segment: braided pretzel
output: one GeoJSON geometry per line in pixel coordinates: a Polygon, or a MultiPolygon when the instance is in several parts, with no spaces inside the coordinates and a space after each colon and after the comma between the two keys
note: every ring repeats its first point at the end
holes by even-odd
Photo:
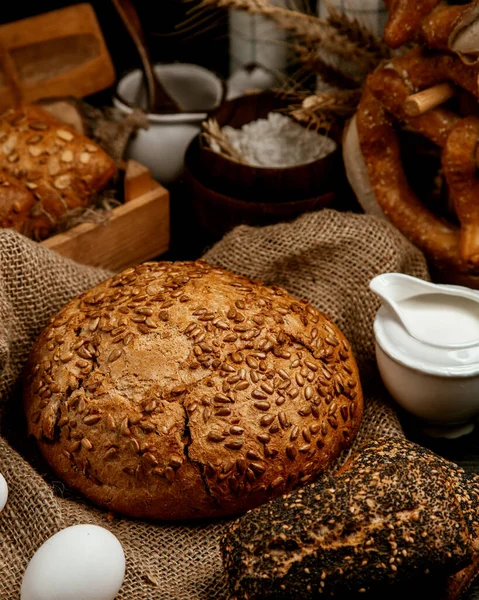
{"type": "Polygon", "coordinates": [[[383,212],[437,267],[466,275],[469,284],[479,285],[479,202],[479,182],[476,178],[476,171],[479,137],[479,117],[463,117],[442,107],[435,108],[415,117],[408,116],[404,110],[404,102],[410,94],[438,83],[449,81],[479,97],[479,66],[466,65],[455,55],[425,52],[417,48],[395,58],[387,64],[380,67],[370,75],[356,114],[356,123],[360,149],[366,168],[370,186],[383,212]],[[423,205],[409,185],[401,161],[399,138],[396,126],[397,121],[405,123],[442,148],[441,161],[460,227],[436,215],[423,205]]]}

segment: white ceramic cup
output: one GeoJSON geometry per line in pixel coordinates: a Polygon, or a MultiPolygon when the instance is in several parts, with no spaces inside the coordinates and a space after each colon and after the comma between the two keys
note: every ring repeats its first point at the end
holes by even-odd
{"type": "Polygon", "coordinates": [[[433,374],[417,370],[394,359],[382,349],[380,345],[376,343],[376,355],[378,367],[383,381],[391,396],[407,411],[421,420],[424,432],[434,437],[444,437],[453,438],[470,433],[474,428],[474,424],[479,414],[479,373],[474,373],[460,377],[433,374]]]}
{"type": "Polygon", "coordinates": [[[399,405],[418,419],[424,431],[430,436],[453,438],[470,433],[473,430],[479,416],[479,346],[466,349],[441,349],[430,347],[412,338],[387,308],[383,306],[379,309],[374,322],[377,364],[382,379],[390,394],[399,405]]]}
{"type": "MultiPolygon", "coordinates": [[[[147,114],[149,128],[139,130],[131,140],[126,151],[126,158],[134,159],[150,169],[154,178],[164,184],[173,183],[183,171],[185,151],[191,141],[201,131],[201,123],[208,117],[208,112],[219,106],[224,96],[224,86],[222,81],[212,72],[198,65],[183,63],[155,65],[155,70],[165,88],[174,100],[183,108],[184,112],[176,114],[147,114]]],[[[113,101],[114,106],[126,115],[132,113],[132,106],[146,109],[146,96],[141,70],[135,70],[124,76],[118,83],[113,101]]]]}

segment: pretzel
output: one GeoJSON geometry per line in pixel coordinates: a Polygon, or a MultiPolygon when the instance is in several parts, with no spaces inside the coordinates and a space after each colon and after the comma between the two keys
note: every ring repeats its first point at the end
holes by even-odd
{"type": "Polygon", "coordinates": [[[360,149],[365,162],[370,186],[383,213],[439,268],[463,274],[474,286],[479,285],[479,226],[479,179],[475,179],[479,155],[479,117],[465,118],[443,107],[437,107],[417,116],[410,116],[405,110],[405,101],[410,95],[430,86],[449,81],[479,97],[479,66],[465,64],[455,55],[426,52],[417,48],[395,58],[369,75],[356,115],[356,123],[360,149]],[[442,148],[442,166],[460,226],[455,225],[436,215],[424,206],[409,185],[402,165],[399,138],[396,126],[398,122],[406,124],[442,148]]]}
{"type": "Polygon", "coordinates": [[[422,20],[418,28],[418,33],[420,37],[430,48],[447,52],[450,51],[449,39],[459,21],[467,14],[472,5],[464,5],[452,6],[441,4],[422,20]]]}
{"type": "Polygon", "coordinates": [[[409,117],[404,110],[404,104],[410,93],[410,89],[399,73],[391,68],[383,68],[368,77],[367,84],[368,88],[396,119],[406,122],[418,132],[426,137],[439,146],[444,146],[447,136],[460,119],[456,114],[442,108],[437,108],[417,117],[409,117]]]}
{"type": "Polygon", "coordinates": [[[479,99],[479,0],[463,5],[451,6],[440,0],[384,0],[389,10],[389,16],[384,33],[385,42],[394,49],[410,42],[420,42],[423,46],[396,56],[369,75],[357,112],[345,132],[343,151],[348,177],[359,198],[370,211],[374,205],[373,195],[377,204],[373,212],[385,214],[415,245],[421,248],[432,263],[445,273],[452,273],[455,282],[479,287],[479,181],[476,177],[476,170],[479,165],[479,118],[455,113],[445,103],[461,90],[468,92],[458,95],[460,111],[479,113],[475,106],[467,106],[471,98],[479,99]],[[401,161],[400,143],[397,128],[398,124],[406,125],[441,148],[441,165],[459,226],[437,215],[422,203],[408,183],[401,161]]]}
{"type": "Polygon", "coordinates": [[[361,99],[356,117],[361,151],[367,168],[370,183],[377,201],[384,213],[411,241],[425,252],[434,262],[443,267],[450,267],[463,271],[467,270],[459,255],[459,229],[436,216],[423,205],[409,186],[401,161],[399,139],[392,117],[386,111],[382,104],[367,87],[361,99]]]}
{"type": "Polygon", "coordinates": [[[384,40],[391,48],[397,48],[415,39],[418,30],[422,21],[440,2],[440,0],[390,0],[385,2],[390,11],[389,17],[384,30],[384,40]]]}
{"type": "Polygon", "coordinates": [[[445,81],[451,81],[475,96],[479,97],[479,65],[466,65],[457,55],[429,52],[420,48],[416,48],[394,58],[386,67],[392,68],[404,75],[405,80],[410,86],[412,91],[416,92],[445,81]]]}
{"type": "Polygon", "coordinates": [[[457,215],[461,224],[460,247],[460,255],[462,260],[473,265],[479,265],[479,180],[476,176],[477,161],[476,157],[479,139],[479,119],[475,117],[469,117],[459,122],[448,136],[442,155],[442,164],[444,172],[454,204],[457,215]]]}
{"type": "Polygon", "coordinates": [[[452,129],[460,120],[459,116],[443,108],[436,108],[416,117],[412,117],[407,114],[404,107],[407,98],[413,93],[448,80],[453,82],[474,95],[479,97],[479,66],[466,66],[459,58],[452,55],[425,54],[421,49],[417,48],[407,53],[399,56],[389,63],[379,68],[368,77],[367,86],[383,104],[389,112],[402,122],[406,122],[423,135],[441,147],[445,144],[448,135],[452,129]]]}
{"type": "MultiPolygon", "coordinates": [[[[391,47],[395,49],[405,44],[418,39],[432,49],[458,54],[464,57],[465,62],[470,62],[461,48],[463,42],[456,45],[457,37],[463,29],[479,19],[479,1],[475,0],[468,4],[456,6],[450,6],[440,0],[384,0],[389,10],[389,16],[384,31],[384,40],[391,47]]],[[[479,44],[474,41],[474,53],[479,55],[479,44]]],[[[471,36],[477,40],[477,28],[471,36]]],[[[477,58],[471,61],[477,63],[477,58]]]]}

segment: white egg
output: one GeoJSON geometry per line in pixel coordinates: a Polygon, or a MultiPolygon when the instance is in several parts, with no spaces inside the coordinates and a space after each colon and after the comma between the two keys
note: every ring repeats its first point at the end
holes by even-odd
{"type": "Polygon", "coordinates": [[[36,552],[28,565],[24,575],[21,590],[21,600],[113,600],[121,587],[125,572],[125,556],[121,545],[116,537],[106,529],[95,525],[83,524],[66,528],[49,538],[36,552]]]}
{"type": "Polygon", "coordinates": [[[0,474],[0,512],[2,511],[6,504],[8,496],[8,487],[5,479],[1,473],[0,474]]]}

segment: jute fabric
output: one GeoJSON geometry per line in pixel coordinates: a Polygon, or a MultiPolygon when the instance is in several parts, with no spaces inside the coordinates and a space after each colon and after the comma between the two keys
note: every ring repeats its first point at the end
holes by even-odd
{"type": "MultiPolygon", "coordinates": [[[[124,549],[127,562],[126,578],[118,596],[119,600],[179,599],[224,600],[229,596],[219,554],[219,541],[229,521],[173,524],[136,521],[97,509],[68,489],[53,476],[40,457],[34,441],[28,439],[22,413],[20,389],[22,369],[32,344],[47,320],[72,298],[107,277],[109,273],[73,263],[10,230],[0,230],[0,469],[8,483],[10,499],[0,517],[0,599],[18,600],[23,572],[38,547],[60,529],[77,523],[93,523],[107,528],[117,536],[124,549]]],[[[234,230],[205,254],[205,259],[233,271],[283,287],[329,314],[349,339],[360,367],[366,405],[362,426],[355,445],[382,434],[403,435],[398,418],[382,387],[376,370],[372,326],[379,302],[368,287],[369,279],[382,272],[401,272],[427,279],[428,273],[424,257],[390,224],[374,217],[325,210],[301,216],[293,223],[257,228],[242,226],[234,230]]]]}

